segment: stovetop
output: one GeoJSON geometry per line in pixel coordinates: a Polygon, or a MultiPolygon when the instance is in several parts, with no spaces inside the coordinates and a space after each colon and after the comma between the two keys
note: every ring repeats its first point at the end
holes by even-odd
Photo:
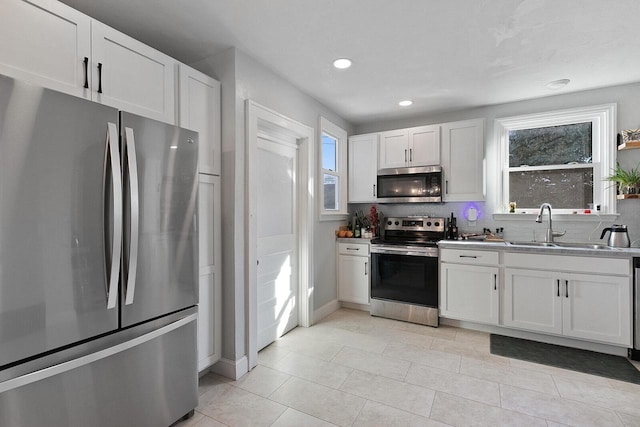
{"type": "Polygon", "coordinates": [[[390,217],[385,219],[382,235],[370,242],[375,245],[385,244],[386,245],[436,247],[438,241],[445,238],[445,218],[421,217],[390,217]]]}

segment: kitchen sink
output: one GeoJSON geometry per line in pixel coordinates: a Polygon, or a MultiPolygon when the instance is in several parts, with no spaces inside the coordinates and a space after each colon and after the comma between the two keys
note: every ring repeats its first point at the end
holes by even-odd
{"type": "Polygon", "coordinates": [[[605,250],[613,250],[616,249],[606,245],[590,243],[583,243],[561,242],[556,242],[552,243],[546,242],[536,242],[532,241],[530,242],[507,242],[508,245],[518,246],[535,247],[545,247],[568,248],[582,249],[605,250]]]}
{"type": "Polygon", "coordinates": [[[508,245],[521,246],[544,247],[555,247],[556,245],[555,243],[541,242],[536,242],[532,241],[530,242],[507,242],[508,245]]]}
{"type": "Polygon", "coordinates": [[[615,249],[609,246],[600,244],[584,243],[557,242],[553,244],[560,247],[574,248],[595,249],[603,249],[608,250],[615,249]]]}

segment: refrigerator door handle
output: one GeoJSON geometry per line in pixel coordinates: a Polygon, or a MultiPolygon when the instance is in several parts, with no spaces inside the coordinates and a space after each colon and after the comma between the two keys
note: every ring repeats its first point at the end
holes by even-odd
{"type": "Polygon", "coordinates": [[[134,301],[138,255],[139,237],[139,207],[138,174],[135,143],[135,138],[133,129],[129,127],[125,127],[125,145],[127,152],[127,164],[129,177],[130,191],[130,239],[128,273],[126,283],[125,305],[131,305],[134,301]]]}
{"type": "Polygon", "coordinates": [[[107,297],[107,309],[111,309],[116,307],[118,286],[119,278],[123,228],[122,205],[122,181],[120,163],[119,143],[117,125],[114,123],[108,122],[106,142],[110,163],[113,197],[113,224],[112,251],[110,267],[110,272],[106,291],[107,297]]]}

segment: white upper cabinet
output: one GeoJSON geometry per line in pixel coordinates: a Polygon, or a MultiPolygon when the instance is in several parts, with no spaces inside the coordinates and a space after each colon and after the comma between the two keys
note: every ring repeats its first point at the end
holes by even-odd
{"type": "Polygon", "coordinates": [[[400,129],[398,130],[388,131],[380,133],[379,153],[379,169],[405,167],[408,165],[408,131],[405,129],[400,129]]]}
{"type": "Polygon", "coordinates": [[[371,202],[375,203],[377,195],[376,188],[377,179],[378,149],[378,134],[368,134],[350,137],[348,143],[349,154],[348,187],[348,199],[349,203],[367,203],[371,202]]]}
{"type": "Polygon", "coordinates": [[[175,60],[170,57],[99,22],[92,21],[92,49],[93,57],[91,63],[93,79],[92,99],[105,104],[147,117],[170,123],[176,123],[175,110],[175,60]]]}
{"type": "Polygon", "coordinates": [[[484,118],[451,123],[441,125],[442,137],[441,163],[445,182],[443,201],[484,201],[484,118]]]}
{"type": "Polygon", "coordinates": [[[221,171],[220,155],[221,151],[221,126],[220,83],[208,76],[183,64],[179,64],[179,126],[197,131],[199,135],[199,172],[214,175],[220,175],[221,171]]]}
{"type": "Polygon", "coordinates": [[[409,151],[409,156],[410,166],[419,166],[438,165],[440,162],[440,128],[437,124],[433,126],[423,126],[408,129],[409,151]]]}
{"type": "Polygon", "coordinates": [[[56,90],[95,101],[147,117],[175,124],[175,60],[55,0],[2,0],[2,10],[0,14],[0,73],[31,82],[56,90]]]}
{"type": "Polygon", "coordinates": [[[91,51],[91,18],[61,3],[42,0],[2,0],[0,8],[0,73],[77,96],[90,98],[90,76],[88,70],[91,51]]]}
{"type": "Polygon", "coordinates": [[[380,133],[379,156],[379,169],[405,167],[412,167],[432,165],[437,165],[440,161],[440,130],[438,125],[433,125],[387,131],[380,133]]]}

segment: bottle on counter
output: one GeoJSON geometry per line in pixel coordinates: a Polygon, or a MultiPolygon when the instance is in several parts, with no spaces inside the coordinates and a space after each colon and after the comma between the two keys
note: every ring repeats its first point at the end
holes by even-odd
{"type": "Polygon", "coordinates": [[[457,220],[454,216],[452,211],[451,216],[451,217],[448,222],[446,233],[446,239],[451,240],[457,240],[458,238],[458,233],[457,220]]]}

